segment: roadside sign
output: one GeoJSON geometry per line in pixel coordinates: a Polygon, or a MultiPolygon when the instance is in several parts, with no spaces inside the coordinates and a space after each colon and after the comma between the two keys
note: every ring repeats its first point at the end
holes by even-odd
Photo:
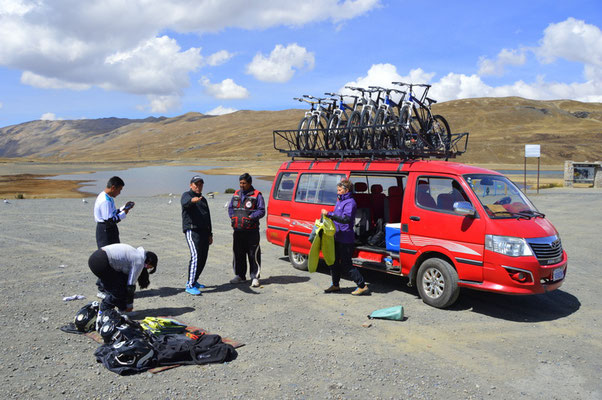
{"type": "Polygon", "coordinates": [[[538,144],[536,145],[525,145],[525,157],[540,157],[540,145],[538,144]]]}

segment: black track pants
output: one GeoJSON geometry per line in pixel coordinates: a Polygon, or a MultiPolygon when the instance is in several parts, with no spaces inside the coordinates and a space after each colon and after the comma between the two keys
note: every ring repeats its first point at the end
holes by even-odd
{"type": "Polygon", "coordinates": [[[205,266],[208,254],[209,244],[209,239],[207,234],[200,234],[197,232],[190,230],[185,231],[186,240],[191,254],[188,270],[187,287],[192,287],[195,282],[197,281],[205,266]]]}
{"type": "Polygon", "coordinates": [[[235,230],[233,234],[233,247],[234,259],[233,264],[234,274],[242,278],[246,278],[247,266],[247,258],[249,262],[250,279],[260,279],[261,262],[260,237],[259,230],[235,230]]]}

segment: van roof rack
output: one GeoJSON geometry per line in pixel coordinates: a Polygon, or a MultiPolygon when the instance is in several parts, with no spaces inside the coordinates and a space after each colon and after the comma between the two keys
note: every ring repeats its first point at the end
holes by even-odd
{"type": "MultiPolygon", "coordinates": [[[[274,148],[294,159],[295,157],[316,159],[323,158],[331,159],[342,158],[397,159],[425,159],[429,158],[444,159],[454,158],[466,152],[469,133],[452,133],[449,151],[431,148],[427,145],[419,146],[415,145],[389,149],[372,149],[366,148],[356,149],[334,148],[339,146],[329,146],[324,139],[332,135],[332,129],[308,129],[306,130],[273,130],[273,138],[274,148]],[[316,139],[308,140],[300,139],[300,133],[311,136],[316,139]]],[[[339,134],[343,133],[341,128],[337,130],[339,134]]]]}

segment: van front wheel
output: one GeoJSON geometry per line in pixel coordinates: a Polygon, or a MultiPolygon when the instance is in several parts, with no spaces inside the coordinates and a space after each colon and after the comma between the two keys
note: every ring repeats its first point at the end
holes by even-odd
{"type": "Polygon", "coordinates": [[[417,279],[417,286],[420,296],[425,303],[436,308],[445,308],[453,304],[457,299],[459,295],[458,276],[454,268],[447,262],[438,258],[431,258],[423,262],[418,270],[417,279]]]}
{"type": "Polygon", "coordinates": [[[292,251],[290,243],[289,244],[288,251],[289,259],[292,265],[295,269],[306,271],[308,270],[308,256],[304,254],[292,251]]]}

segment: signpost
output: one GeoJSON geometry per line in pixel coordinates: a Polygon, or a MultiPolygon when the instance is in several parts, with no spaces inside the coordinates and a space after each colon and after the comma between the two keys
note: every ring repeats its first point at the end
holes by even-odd
{"type": "Polygon", "coordinates": [[[539,187],[540,165],[540,144],[532,145],[527,144],[525,147],[524,173],[524,189],[525,193],[527,192],[526,177],[526,173],[527,157],[537,157],[538,161],[537,180],[537,193],[539,193],[539,187]]]}

